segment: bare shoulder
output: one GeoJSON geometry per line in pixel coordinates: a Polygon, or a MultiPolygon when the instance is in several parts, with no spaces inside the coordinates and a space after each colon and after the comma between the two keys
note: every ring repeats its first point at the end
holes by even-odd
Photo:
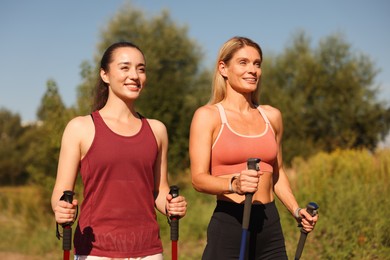
{"type": "Polygon", "coordinates": [[[89,115],[85,115],[87,116],[78,116],[74,118],[69,121],[66,127],[66,129],[68,129],[71,131],[83,131],[90,128],[93,128],[93,121],[91,116],[89,115]]]}
{"type": "Polygon", "coordinates": [[[195,112],[193,118],[193,122],[197,122],[200,121],[205,125],[210,125],[218,123],[220,120],[219,112],[217,107],[214,105],[205,105],[203,106],[198,108],[195,112]]]}
{"type": "Polygon", "coordinates": [[[94,126],[93,121],[90,115],[86,115],[88,116],[79,116],[74,118],[69,121],[64,131],[64,137],[69,136],[72,138],[77,138],[82,139],[87,136],[93,136],[94,134],[94,126]]]}
{"type": "Polygon", "coordinates": [[[149,124],[152,128],[153,130],[155,129],[159,131],[166,131],[166,127],[165,124],[160,121],[156,119],[150,119],[148,118],[147,120],[149,124]]]}
{"type": "Polygon", "coordinates": [[[208,104],[203,106],[202,106],[198,108],[195,112],[195,114],[204,115],[208,116],[216,114],[215,115],[219,114],[218,113],[218,109],[217,106],[208,104]]]}
{"type": "Polygon", "coordinates": [[[160,121],[156,119],[150,119],[148,118],[147,120],[153,132],[157,137],[162,138],[167,138],[167,128],[166,128],[165,124],[160,121]]]}
{"type": "Polygon", "coordinates": [[[283,125],[282,114],[280,110],[276,108],[269,105],[261,105],[261,107],[265,113],[273,128],[277,134],[281,134],[283,131],[283,125]]]}
{"type": "Polygon", "coordinates": [[[278,109],[272,106],[268,105],[261,105],[261,107],[266,114],[270,121],[275,121],[281,120],[282,116],[281,111],[278,109]]]}

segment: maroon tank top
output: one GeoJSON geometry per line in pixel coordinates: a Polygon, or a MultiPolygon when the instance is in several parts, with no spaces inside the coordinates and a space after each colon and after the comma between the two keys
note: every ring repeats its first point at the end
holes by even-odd
{"type": "Polygon", "coordinates": [[[95,127],[95,135],[91,146],[86,155],[81,162],[80,174],[84,185],[84,199],[81,206],[79,219],[75,234],[74,242],[75,254],[80,255],[90,255],[110,257],[141,257],[161,253],[162,248],[156,216],[154,196],[154,166],[158,152],[156,139],[146,119],[141,117],[142,125],[140,131],[132,136],[122,136],[115,133],[106,125],[99,112],[95,111],[92,115],[95,127]]]}

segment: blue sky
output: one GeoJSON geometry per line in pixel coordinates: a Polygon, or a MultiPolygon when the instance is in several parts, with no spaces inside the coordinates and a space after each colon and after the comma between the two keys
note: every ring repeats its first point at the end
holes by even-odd
{"type": "MultiPolygon", "coordinates": [[[[265,0],[220,1],[150,0],[132,0],[132,4],[152,16],[160,13],[162,8],[169,10],[173,20],[179,24],[188,26],[189,37],[197,41],[204,51],[206,64],[211,64],[214,60],[221,44],[229,38],[236,35],[246,36],[258,42],[266,53],[280,53],[289,42],[291,36],[299,30],[304,30],[312,39],[313,46],[317,46],[319,40],[334,33],[342,33],[353,49],[367,54],[381,71],[375,79],[381,90],[379,98],[390,103],[390,0],[329,0],[325,1],[305,0],[290,1],[286,0],[265,1],[265,0]]],[[[0,68],[1,73],[0,94],[0,106],[20,114],[23,121],[36,120],[36,112],[46,88],[47,79],[54,79],[58,86],[63,100],[67,106],[74,105],[76,98],[76,89],[81,80],[80,75],[80,63],[85,60],[92,60],[99,38],[100,31],[127,0],[69,0],[65,1],[45,0],[1,0],[0,5],[0,68]]]]}

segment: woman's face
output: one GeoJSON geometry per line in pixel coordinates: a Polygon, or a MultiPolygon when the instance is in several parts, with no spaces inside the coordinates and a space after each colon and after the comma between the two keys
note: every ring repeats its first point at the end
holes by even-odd
{"type": "Polygon", "coordinates": [[[146,67],[145,60],[143,55],[138,49],[130,47],[121,47],[112,52],[112,61],[110,62],[108,71],[101,70],[100,74],[104,82],[108,84],[110,91],[110,95],[113,94],[121,98],[130,99],[136,99],[139,95],[146,83],[146,67]]]}
{"type": "Polygon", "coordinates": [[[255,48],[248,46],[244,46],[235,53],[232,58],[227,64],[221,61],[219,65],[219,69],[222,76],[226,77],[227,86],[232,88],[238,92],[243,93],[250,93],[256,90],[262,72],[261,69],[261,60],[259,52],[255,48]]]}

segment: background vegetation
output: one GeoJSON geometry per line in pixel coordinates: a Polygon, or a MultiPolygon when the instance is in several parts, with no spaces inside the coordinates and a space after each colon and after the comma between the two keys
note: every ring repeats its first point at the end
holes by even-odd
{"type": "MultiPolygon", "coordinates": [[[[297,158],[288,172],[296,197],[302,206],[313,200],[320,206],[320,219],[314,232],[309,234],[305,246],[302,259],[389,259],[390,251],[390,226],[388,201],[390,181],[390,150],[382,150],[372,153],[367,150],[338,150],[331,153],[320,153],[306,160],[297,158]]],[[[51,212],[41,204],[45,199],[37,187],[23,187],[6,187],[0,188],[0,206],[3,210],[0,214],[0,225],[3,229],[0,233],[0,258],[3,252],[17,252],[30,256],[22,259],[39,259],[43,257],[56,260],[62,259],[62,243],[55,238],[55,223],[51,212]]],[[[180,233],[178,245],[180,259],[200,259],[205,245],[207,224],[215,206],[215,201],[213,197],[197,193],[190,185],[189,172],[185,171],[174,177],[173,183],[178,184],[181,188],[180,193],[186,196],[189,202],[188,215],[180,220],[180,233]]],[[[277,199],[277,204],[280,212],[289,258],[293,260],[300,233],[295,221],[277,199]]],[[[170,259],[171,247],[169,226],[166,217],[158,214],[164,248],[165,259],[170,259]]]]}
{"type": "MultiPolygon", "coordinates": [[[[390,127],[390,108],[388,104],[378,101],[375,80],[378,69],[367,55],[352,50],[352,46],[339,34],[330,35],[313,47],[309,36],[304,32],[297,32],[283,52],[279,54],[265,55],[263,63],[264,73],[262,80],[261,103],[273,105],[282,111],[284,118],[284,157],[297,198],[302,206],[310,200],[314,200],[321,206],[321,221],[312,235],[304,253],[315,259],[383,259],[389,255],[389,231],[388,210],[385,199],[389,196],[389,150],[377,150],[378,143],[386,137],[390,127]]],[[[29,255],[48,256],[49,260],[57,256],[60,245],[53,235],[55,225],[50,206],[50,197],[55,178],[62,131],[72,117],[90,113],[94,85],[98,72],[99,60],[104,50],[113,42],[123,40],[134,42],[142,48],[146,56],[148,72],[148,85],[137,104],[140,113],[150,118],[157,118],[166,124],[170,138],[169,161],[171,183],[180,183],[183,193],[190,203],[188,216],[181,221],[180,255],[182,259],[199,259],[204,243],[205,230],[215,202],[212,197],[196,193],[189,184],[188,133],[192,115],[196,108],[206,103],[209,98],[212,68],[202,67],[202,47],[187,35],[187,27],[176,24],[165,10],[155,17],[146,17],[143,11],[126,4],[101,31],[101,39],[96,48],[93,62],[82,61],[80,74],[83,78],[78,88],[76,105],[67,108],[63,103],[55,79],[48,79],[46,92],[37,111],[38,121],[24,126],[19,115],[4,108],[0,109],[0,211],[0,252],[18,252],[29,255]]],[[[292,218],[281,205],[280,209],[290,257],[295,248],[299,233],[292,218]]],[[[160,219],[165,249],[169,253],[169,234],[165,219],[160,219]]],[[[81,195],[81,187],[76,191],[81,195]]]]}

